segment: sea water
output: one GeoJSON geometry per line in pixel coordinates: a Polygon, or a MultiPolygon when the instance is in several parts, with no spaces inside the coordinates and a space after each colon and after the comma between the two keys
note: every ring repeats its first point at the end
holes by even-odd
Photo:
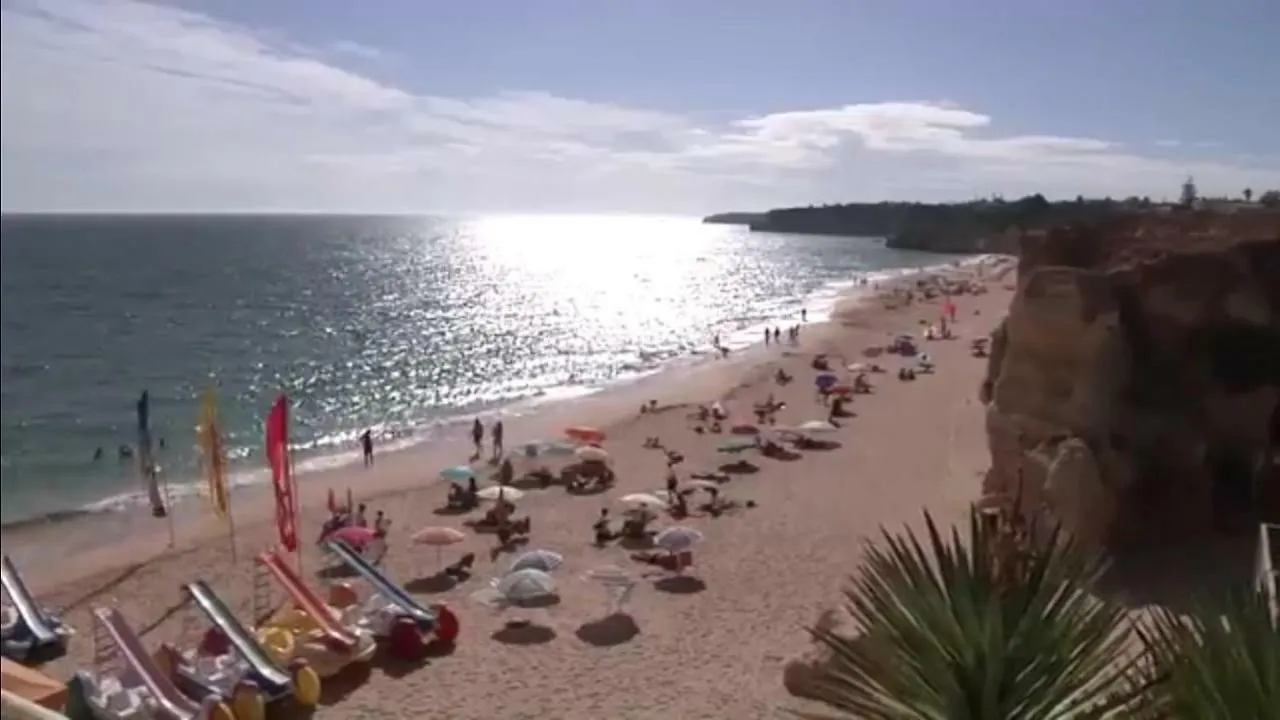
{"type": "Polygon", "coordinates": [[[822,319],[838,295],[868,273],[938,264],[952,258],[887,249],[882,239],[750,233],[743,227],[701,224],[696,218],[603,216],[381,217],[321,216],[4,216],[2,231],[0,357],[0,520],[8,523],[135,502],[141,494],[137,463],[116,453],[136,441],[135,401],[143,390],[150,392],[152,436],[165,441],[158,460],[170,482],[180,486],[199,475],[194,432],[200,391],[215,386],[235,483],[262,480],[263,417],[278,393],[290,395],[296,459],[302,468],[351,461],[359,432],[371,428],[380,447],[426,441],[443,425],[504,408],[579,395],[710,353],[714,338],[731,347],[759,341],[764,328],[822,319]]]}

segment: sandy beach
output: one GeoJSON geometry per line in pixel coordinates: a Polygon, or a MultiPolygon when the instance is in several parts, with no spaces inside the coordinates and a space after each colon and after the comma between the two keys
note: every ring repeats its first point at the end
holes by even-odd
{"type": "MultiPolygon", "coordinates": [[[[566,556],[557,573],[562,602],[550,608],[499,613],[470,599],[511,557],[489,558],[494,536],[473,534],[445,551],[446,562],[472,551],[479,557],[473,578],[453,588],[420,588],[420,600],[447,603],[461,618],[462,632],[455,651],[411,670],[374,668],[369,677],[329,689],[317,718],[418,718],[482,719],[773,718],[791,702],[782,686],[782,663],[809,643],[803,628],[838,601],[841,586],[860,558],[860,544],[880,528],[918,522],[923,507],[950,521],[977,497],[989,458],[977,389],[986,363],[971,356],[969,339],[986,336],[1002,316],[1011,296],[1011,264],[1005,259],[925,274],[963,277],[988,288],[985,294],[959,296],[954,339],[921,343],[937,364],[937,372],[903,383],[894,374],[906,360],[891,354],[868,360],[862,353],[900,333],[920,334],[921,321],[937,321],[942,300],[888,302],[889,283],[843,302],[828,322],[805,324],[798,345],[760,346],[644,379],[597,395],[548,405],[507,421],[507,445],[557,437],[570,424],[602,427],[619,481],[605,494],[575,497],[559,486],[527,492],[516,514],[532,518],[531,548],[551,549],[566,556]],[[693,433],[690,416],[698,405],[721,401],[732,415],[772,396],[787,405],[776,417],[781,426],[826,418],[827,409],[817,400],[810,363],[817,352],[833,357],[833,365],[875,361],[889,372],[870,375],[876,391],[856,397],[831,449],[804,451],[792,462],[753,457],[760,471],[736,475],[721,488],[729,499],[757,504],[715,518],[696,515],[680,522],[706,534],[691,573],[699,581],[674,586],[643,576],[628,605],[635,629],[602,625],[604,591],[581,576],[593,567],[616,564],[642,576],[656,570],[630,561],[626,548],[593,546],[591,524],[619,495],[661,489],[666,472],[663,452],[643,447],[650,436],[686,456],[678,475],[713,470],[727,459],[715,450],[727,435],[693,433]],[[502,632],[512,616],[523,616],[550,630],[539,635],[502,632]],[[783,387],[773,380],[778,368],[796,379],[783,387]],[[638,407],[656,400],[658,412],[638,414],[638,407]]],[[[199,503],[187,503],[177,515],[177,548],[167,549],[167,526],[148,517],[140,530],[137,515],[95,518],[5,533],[5,551],[18,559],[40,600],[65,609],[65,621],[80,630],[67,657],[44,668],[58,678],[93,662],[89,612],[94,606],[117,606],[152,647],[164,641],[190,646],[205,626],[184,603],[180,585],[201,577],[244,619],[250,617],[252,556],[276,540],[268,488],[251,488],[235,495],[239,563],[232,562],[225,531],[199,503]],[[102,536],[124,539],[102,548],[102,536]]],[[[325,564],[314,544],[330,487],[389,514],[393,522],[385,569],[402,583],[436,572],[436,550],[410,544],[409,535],[427,525],[461,526],[465,516],[438,516],[448,487],[435,479],[440,469],[467,460],[471,441],[460,435],[379,457],[372,470],[352,465],[301,477],[303,564],[309,576],[325,564]]],[[[921,278],[908,275],[891,285],[906,288],[921,278]]]]}

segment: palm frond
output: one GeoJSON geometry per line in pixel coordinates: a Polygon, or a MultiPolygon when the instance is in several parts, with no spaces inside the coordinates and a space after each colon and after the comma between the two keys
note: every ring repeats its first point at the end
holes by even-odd
{"type": "Polygon", "coordinates": [[[1187,618],[1162,609],[1137,630],[1147,651],[1147,662],[1140,667],[1136,679],[1150,688],[1137,715],[1153,718],[1196,718],[1200,720],[1274,720],[1280,717],[1280,631],[1265,597],[1259,592],[1248,590],[1228,594],[1218,603],[1200,602],[1187,618]]]}
{"type": "Polygon", "coordinates": [[[1056,531],[1035,551],[1030,540],[1036,533],[1017,513],[1004,512],[993,525],[975,508],[970,514],[967,537],[958,528],[944,534],[927,512],[924,537],[908,529],[896,535],[885,530],[879,543],[871,546],[845,595],[846,610],[863,631],[859,638],[844,637],[824,627],[810,632],[832,657],[814,681],[814,698],[839,715],[873,719],[982,720],[1122,717],[1124,709],[1099,707],[1099,701],[1122,690],[1130,668],[1121,661],[1129,632],[1121,610],[1097,601],[1084,592],[1101,568],[1056,531]]]}

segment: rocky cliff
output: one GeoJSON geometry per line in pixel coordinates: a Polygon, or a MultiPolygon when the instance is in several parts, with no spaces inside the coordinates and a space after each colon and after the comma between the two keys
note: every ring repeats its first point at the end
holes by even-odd
{"type": "Polygon", "coordinates": [[[1101,547],[1114,542],[1217,529],[1252,530],[1259,519],[1280,520],[1280,484],[1274,461],[1280,450],[1280,213],[1259,211],[1229,215],[1184,212],[1127,216],[1025,235],[1021,238],[1018,290],[1002,325],[994,333],[987,377],[982,389],[992,461],[984,489],[991,494],[1014,494],[1020,485],[1028,507],[1046,513],[1090,546],[1101,547]]]}

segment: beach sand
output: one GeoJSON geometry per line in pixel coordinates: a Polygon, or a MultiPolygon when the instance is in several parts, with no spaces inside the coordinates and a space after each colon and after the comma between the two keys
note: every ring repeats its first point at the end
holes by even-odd
{"type": "MultiPolygon", "coordinates": [[[[878,296],[847,300],[827,322],[804,325],[799,346],[759,347],[646,379],[594,396],[550,405],[507,423],[508,445],[557,435],[561,427],[580,424],[602,425],[619,479],[615,488],[599,496],[569,496],[561,486],[527,492],[517,512],[533,519],[532,548],[548,548],[566,556],[558,576],[562,601],[551,608],[497,612],[470,599],[512,556],[490,561],[491,535],[474,535],[445,551],[446,563],[469,551],[479,556],[473,578],[452,589],[418,588],[420,600],[447,603],[460,617],[463,630],[455,651],[412,669],[375,666],[366,679],[329,685],[317,718],[584,719],[645,718],[774,718],[791,703],[782,685],[782,663],[809,645],[803,628],[839,601],[841,587],[859,562],[861,544],[880,529],[918,523],[925,507],[944,520],[957,519],[977,497],[988,458],[978,387],[986,362],[971,357],[969,339],[986,336],[1002,316],[1011,296],[1011,265],[1004,259],[998,272],[985,268],[986,294],[958,297],[957,338],[921,344],[937,363],[937,373],[901,383],[894,373],[905,360],[890,354],[867,361],[861,352],[899,333],[920,333],[919,320],[937,321],[940,299],[895,308],[878,296]],[[643,577],[627,607],[636,627],[604,622],[605,590],[580,576],[594,566],[617,565],[642,575],[655,569],[632,562],[622,546],[593,547],[591,526],[602,508],[624,493],[659,490],[665,479],[664,453],[641,446],[652,435],[686,456],[679,475],[714,469],[728,459],[714,450],[728,435],[696,435],[688,416],[699,404],[722,400],[731,413],[772,396],[788,404],[777,418],[783,426],[827,417],[815,394],[810,362],[817,351],[851,362],[878,362],[890,372],[871,376],[876,392],[857,396],[831,450],[805,451],[794,462],[756,458],[760,472],[736,476],[722,488],[730,499],[758,504],[717,518],[696,516],[679,522],[706,533],[689,580],[673,584],[643,577]],[[505,621],[525,617],[550,631],[504,632],[505,621]],[[797,379],[783,388],[772,379],[779,367],[797,379]],[[636,413],[651,398],[661,407],[657,413],[636,413]]],[[[5,533],[5,551],[17,554],[40,600],[65,609],[65,620],[80,630],[67,657],[45,668],[59,678],[92,663],[91,607],[114,604],[152,647],[167,641],[189,647],[206,625],[182,599],[181,584],[200,577],[208,582],[243,620],[251,617],[252,555],[272,545],[275,534],[269,490],[258,488],[236,493],[239,562],[233,565],[224,531],[198,507],[180,513],[178,547],[167,551],[165,523],[133,515],[5,533]],[[132,526],[128,537],[103,548],[102,536],[132,526]]],[[[387,510],[394,522],[385,568],[402,583],[434,573],[437,552],[410,544],[409,535],[428,524],[460,527],[464,517],[433,514],[444,502],[447,486],[433,480],[440,468],[463,461],[472,451],[466,437],[452,438],[380,457],[373,469],[347,467],[309,474],[301,479],[303,563],[308,576],[325,564],[315,547],[326,491],[350,489],[373,510],[387,510]]],[[[945,274],[972,276],[971,266],[945,274]]]]}

